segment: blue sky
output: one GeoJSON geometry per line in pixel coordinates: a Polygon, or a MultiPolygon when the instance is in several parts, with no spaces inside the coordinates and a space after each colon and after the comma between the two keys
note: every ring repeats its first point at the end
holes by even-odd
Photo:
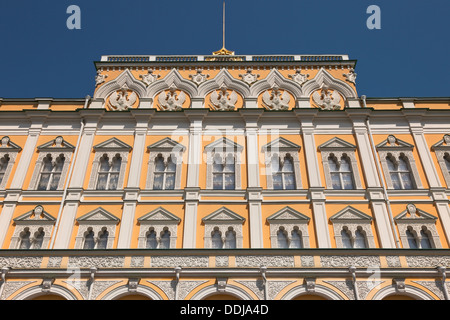
{"type": "MultiPolygon", "coordinates": [[[[58,98],[80,98],[93,94],[95,70],[93,62],[108,54],[189,55],[206,55],[222,47],[222,0],[161,1],[149,0],[108,1],[104,0],[23,0],[9,1],[3,0],[0,4],[0,97],[13,98],[51,97],[58,98]],[[81,10],[81,30],[70,30],[66,28],[67,8],[71,5],[78,5],[81,10]]],[[[370,97],[450,97],[450,0],[341,0],[304,1],[300,0],[227,0],[227,48],[241,54],[347,54],[358,61],[356,69],[358,93],[370,97]],[[365,12],[370,5],[378,5],[381,10],[381,30],[369,30],[365,24],[370,15],[365,12]]]]}

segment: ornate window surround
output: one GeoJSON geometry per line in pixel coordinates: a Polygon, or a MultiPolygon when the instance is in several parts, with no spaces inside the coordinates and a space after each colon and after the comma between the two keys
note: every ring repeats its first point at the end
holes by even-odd
{"type": "Polygon", "coordinates": [[[215,157],[217,156],[221,157],[222,163],[225,163],[227,156],[231,154],[233,156],[235,165],[235,190],[241,190],[241,155],[243,148],[242,146],[224,137],[223,138],[218,139],[205,147],[204,151],[207,157],[206,184],[206,189],[213,189],[213,165],[215,157]]]}
{"type": "Polygon", "coordinates": [[[202,219],[205,226],[204,241],[204,248],[212,248],[212,239],[211,235],[215,228],[218,228],[222,235],[222,242],[225,243],[225,235],[231,226],[236,234],[236,248],[243,248],[243,241],[242,226],[246,219],[244,218],[225,207],[222,207],[202,219]]]}
{"type": "Polygon", "coordinates": [[[420,247],[420,243],[421,237],[420,232],[423,226],[429,231],[431,246],[436,249],[442,248],[442,245],[439,239],[439,235],[436,229],[436,223],[437,217],[434,216],[422,210],[417,208],[414,204],[408,204],[406,210],[401,213],[394,218],[394,220],[397,224],[403,246],[403,248],[409,248],[409,243],[406,235],[406,231],[409,227],[415,232],[415,236],[417,240],[419,249],[420,247]]]}
{"type": "Polygon", "coordinates": [[[310,248],[310,243],[308,229],[308,225],[310,218],[295,210],[288,206],[267,217],[267,220],[270,226],[270,232],[271,248],[278,248],[278,243],[277,234],[280,227],[284,227],[288,232],[288,244],[291,239],[291,230],[292,232],[296,226],[301,233],[303,248],[310,248]]]}
{"type": "Polygon", "coordinates": [[[359,173],[358,163],[356,157],[356,146],[341,139],[337,137],[335,137],[330,140],[324,143],[318,147],[321,152],[322,158],[322,162],[325,176],[326,184],[328,189],[333,189],[332,182],[331,174],[329,166],[328,159],[332,153],[337,159],[341,159],[345,154],[350,161],[350,165],[352,169],[352,176],[355,189],[363,189],[362,185],[361,180],[359,173]]]}
{"type": "Polygon", "coordinates": [[[1,139],[0,150],[0,159],[7,155],[9,156],[9,161],[3,178],[0,183],[0,190],[4,190],[6,187],[7,182],[10,176],[10,174],[17,158],[18,153],[23,149],[16,144],[12,142],[8,136],[6,136],[1,139]]]}
{"type": "Polygon", "coordinates": [[[108,239],[106,249],[112,249],[114,244],[117,223],[121,220],[115,216],[104,209],[100,207],[84,215],[76,220],[78,222],[79,226],[74,249],[83,249],[84,245],[85,238],[85,234],[90,227],[94,233],[96,242],[95,246],[97,248],[98,236],[102,229],[106,227],[108,232],[108,239]]]}
{"type": "Polygon", "coordinates": [[[444,135],[443,139],[438,142],[432,146],[432,150],[435,151],[435,154],[447,185],[450,189],[450,173],[445,162],[444,158],[446,154],[450,154],[450,134],[445,134],[447,135],[444,135]]]}
{"type": "Polygon", "coordinates": [[[294,171],[296,190],[302,189],[302,185],[300,169],[299,152],[301,148],[300,146],[282,137],[276,139],[262,147],[265,157],[265,162],[267,185],[267,189],[273,190],[273,179],[271,163],[273,156],[278,156],[280,160],[283,159],[289,154],[292,158],[294,171]]]}
{"type": "Polygon", "coordinates": [[[341,232],[345,226],[351,236],[352,241],[354,241],[356,231],[359,227],[361,232],[365,235],[367,248],[376,248],[374,238],[372,231],[372,218],[364,213],[350,206],[348,206],[329,218],[333,225],[335,239],[337,248],[343,248],[343,245],[341,232]]]}
{"type": "Polygon", "coordinates": [[[90,190],[95,190],[97,182],[100,164],[100,159],[105,153],[111,161],[118,153],[121,158],[121,165],[117,188],[116,190],[120,190],[124,188],[124,184],[125,174],[127,166],[129,154],[132,147],[125,143],[114,137],[106,141],[94,146],[95,156],[93,163],[91,175],[88,188],[90,190]]]}
{"type": "MultiPolygon", "coordinates": [[[[176,165],[175,181],[175,185],[174,189],[177,190],[181,189],[182,164],[183,158],[183,153],[186,149],[186,147],[175,141],[167,137],[147,147],[148,152],[149,151],[150,155],[148,163],[148,168],[146,184],[146,189],[153,189],[155,169],[155,159],[160,153],[166,163],[169,156],[176,165]]],[[[163,186],[164,191],[165,186],[163,186]]]]}
{"type": "Polygon", "coordinates": [[[386,159],[386,157],[390,155],[396,159],[397,159],[403,155],[407,159],[409,167],[411,171],[412,178],[415,189],[423,189],[416,163],[414,158],[413,153],[414,146],[397,138],[393,135],[389,135],[386,140],[376,146],[377,149],[380,156],[380,159],[386,182],[388,189],[394,189],[394,187],[389,173],[390,173],[386,159]]]}
{"type": "Polygon", "coordinates": [[[138,240],[138,248],[146,248],[147,233],[152,226],[157,235],[158,249],[160,242],[160,236],[163,231],[167,227],[170,234],[170,248],[176,248],[177,242],[177,229],[178,225],[182,220],[176,216],[165,209],[160,207],[148,213],[141,218],[137,219],[140,225],[138,240]]]}
{"type": "MultiPolygon", "coordinates": [[[[30,240],[35,234],[41,227],[45,233],[41,247],[37,249],[47,249],[50,241],[51,235],[56,219],[47,212],[46,212],[42,206],[38,205],[32,210],[14,219],[15,229],[11,241],[9,249],[19,249],[21,242],[20,234],[24,229],[28,227],[31,234],[30,240]]],[[[32,244],[31,249],[34,249],[32,244]]]]}
{"type": "Polygon", "coordinates": [[[75,148],[74,146],[67,142],[60,135],[58,137],[38,147],[39,154],[28,189],[31,190],[37,190],[39,183],[40,178],[44,159],[50,154],[54,162],[62,153],[65,159],[63,168],[61,172],[61,176],[58,185],[57,190],[61,190],[64,189],[64,186],[69,167],[71,162],[71,158],[75,148]]]}

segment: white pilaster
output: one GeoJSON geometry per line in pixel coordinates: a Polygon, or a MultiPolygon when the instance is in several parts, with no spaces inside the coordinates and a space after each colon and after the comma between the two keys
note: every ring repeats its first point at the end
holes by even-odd
{"type": "Polygon", "coordinates": [[[57,232],[53,249],[69,249],[70,241],[72,234],[73,229],[73,225],[75,220],[79,204],[79,200],[80,194],[74,196],[69,194],[67,198],[69,199],[72,197],[77,199],[73,201],[68,200],[65,204],[61,216],[61,218],[57,232]]]}

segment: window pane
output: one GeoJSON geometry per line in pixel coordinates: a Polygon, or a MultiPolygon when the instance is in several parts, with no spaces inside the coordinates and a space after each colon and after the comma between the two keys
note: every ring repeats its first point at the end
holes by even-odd
{"type": "Polygon", "coordinates": [[[165,167],[163,158],[162,157],[158,157],[157,159],[156,157],[155,164],[155,172],[163,172],[165,171],[165,167]]]}
{"type": "Polygon", "coordinates": [[[20,247],[18,248],[23,249],[29,249],[31,245],[30,238],[30,232],[25,230],[21,236],[21,240],[20,247]]]}
{"type": "Polygon", "coordinates": [[[109,159],[107,157],[103,157],[101,158],[100,159],[100,172],[109,172],[110,168],[109,161],[108,163],[109,159]]]}
{"type": "Polygon", "coordinates": [[[272,156],[271,165],[271,170],[273,174],[276,173],[278,173],[280,170],[280,162],[278,157],[274,156],[273,158],[272,156]]]}
{"type": "Polygon", "coordinates": [[[235,174],[233,173],[229,174],[225,174],[225,189],[228,190],[234,190],[235,188],[235,174]]]}
{"type": "Polygon", "coordinates": [[[53,168],[52,159],[51,157],[45,157],[43,161],[43,165],[42,172],[52,172],[53,168]]]}
{"type": "Polygon", "coordinates": [[[94,249],[95,245],[94,238],[94,234],[92,231],[85,236],[85,240],[84,244],[83,249],[94,249]]]}
{"type": "Polygon", "coordinates": [[[235,235],[232,231],[228,231],[230,232],[227,232],[225,242],[225,248],[232,249],[236,248],[236,240],[235,235]]]}
{"type": "Polygon", "coordinates": [[[40,232],[35,236],[34,249],[41,249],[43,242],[45,234],[44,232],[40,232]]]}
{"type": "Polygon", "coordinates": [[[409,169],[407,164],[405,160],[401,157],[398,160],[398,170],[401,171],[409,171],[409,169]]]}
{"type": "Polygon", "coordinates": [[[301,248],[303,247],[301,235],[300,236],[299,231],[295,230],[293,230],[291,234],[291,239],[290,248],[301,248]]]}
{"type": "Polygon", "coordinates": [[[282,171],[285,172],[292,172],[294,171],[293,166],[293,164],[291,158],[287,157],[284,160],[282,171]]]}
{"type": "Polygon", "coordinates": [[[398,173],[391,173],[390,176],[391,176],[391,180],[393,185],[393,188],[397,190],[402,189],[402,188],[399,177],[398,173]]]}
{"type": "Polygon", "coordinates": [[[37,190],[47,190],[48,185],[50,177],[50,174],[48,173],[42,173],[41,176],[37,190]]]}
{"type": "Polygon", "coordinates": [[[214,162],[213,165],[213,172],[217,173],[221,172],[219,173],[223,172],[224,168],[222,164],[220,163],[214,162]]]}
{"type": "Polygon", "coordinates": [[[275,174],[272,176],[273,184],[273,189],[276,190],[282,190],[283,188],[282,179],[282,175],[280,174],[275,174]]]}
{"type": "Polygon", "coordinates": [[[356,230],[355,235],[355,248],[366,248],[366,240],[364,234],[358,230],[356,230]]]}
{"type": "Polygon", "coordinates": [[[164,232],[161,237],[160,244],[160,248],[163,249],[169,249],[170,247],[170,232],[166,230],[164,232]]]}
{"type": "Polygon", "coordinates": [[[57,190],[58,186],[61,176],[61,174],[60,173],[56,173],[54,174],[53,174],[49,189],[52,190],[57,190]]]}
{"type": "Polygon", "coordinates": [[[395,171],[397,170],[395,165],[394,163],[390,157],[386,157],[386,160],[389,172],[390,171],[395,171]]]}
{"type": "Polygon", "coordinates": [[[281,230],[279,230],[277,234],[278,249],[279,248],[288,248],[288,242],[286,234],[281,230]]]}
{"type": "Polygon", "coordinates": [[[346,230],[342,230],[341,232],[342,242],[343,248],[352,248],[352,245],[350,236],[346,230]]]}
{"type": "Polygon", "coordinates": [[[284,173],[284,177],[285,189],[287,190],[291,190],[295,189],[295,178],[293,173],[286,173],[285,175],[284,173]]]}
{"type": "Polygon", "coordinates": [[[165,190],[174,190],[175,184],[175,174],[173,173],[167,173],[166,176],[165,186],[165,190]]]}
{"type": "Polygon", "coordinates": [[[349,160],[347,158],[343,157],[342,159],[341,157],[341,161],[340,170],[342,172],[351,172],[351,169],[349,160]]]}
{"type": "Polygon", "coordinates": [[[338,170],[337,165],[333,158],[331,157],[328,158],[328,163],[330,172],[337,172],[338,170]]]}
{"type": "Polygon", "coordinates": [[[108,175],[106,174],[99,174],[98,179],[97,186],[97,190],[106,190],[107,179],[108,175]]]}
{"type": "Polygon", "coordinates": [[[8,155],[5,155],[0,161],[0,183],[2,182],[8,165],[9,159],[8,155]]]}
{"type": "Polygon", "coordinates": [[[352,174],[350,173],[344,173],[342,174],[342,178],[344,185],[344,189],[354,189],[352,174]]]}
{"type": "Polygon", "coordinates": [[[432,248],[431,243],[429,237],[429,235],[423,230],[421,230],[421,248],[424,249],[430,249],[432,248]]]}
{"type": "Polygon", "coordinates": [[[409,248],[413,249],[417,249],[418,248],[416,240],[413,234],[408,230],[406,230],[406,234],[409,246],[409,248]]]}
{"type": "Polygon", "coordinates": [[[97,248],[98,249],[106,249],[107,247],[108,235],[110,234],[106,231],[105,231],[99,235],[98,243],[97,248]]]}
{"type": "Polygon", "coordinates": [[[119,175],[118,173],[110,174],[110,179],[109,183],[108,190],[116,190],[118,187],[118,183],[119,175]]]}
{"type": "Polygon", "coordinates": [[[403,182],[404,189],[413,189],[413,185],[410,173],[401,173],[402,182],[403,182]]]}
{"type": "Polygon", "coordinates": [[[120,172],[120,171],[122,160],[121,158],[114,158],[112,165],[111,171],[114,172],[120,172]]]}
{"type": "Polygon", "coordinates": [[[153,188],[155,190],[162,190],[163,186],[163,182],[164,174],[160,173],[156,173],[154,177],[153,188]]]}
{"type": "Polygon", "coordinates": [[[223,174],[221,173],[215,173],[217,174],[213,174],[213,189],[219,190],[223,189],[223,174]]]}
{"type": "Polygon", "coordinates": [[[62,157],[58,157],[55,165],[54,172],[60,172],[58,173],[62,172],[64,165],[65,161],[64,157],[60,156],[62,157]]]}
{"type": "Polygon", "coordinates": [[[450,171],[450,158],[449,156],[445,156],[444,158],[447,169],[447,171],[450,171]]]}
{"type": "Polygon", "coordinates": [[[173,161],[172,163],[172,159],[170,157],[167,165],[166,173],[167,172],[175,172],[176,170],[176,165],[173,161]]]}
{"type": "Polygon", "coordinates": [[[217,249],[221,249],[223,246],[220,231],[216,230],[215,230],[212,236],[212,248],[217,249]]]}
{"type": "Polygon", "coordinates": [[[0,173],[0,183],[1,183],[4,177],[4,173],[0,173]]]}
{"type": "Polygon", "coordinates": [[[234,162],[230,163],[227,162],[224,168],[224,172],[233,173],[235,172],[235,166],[234,162]]]}
{"type": "Polygon", "coordinates": [[[340,178],[340,174],[338,173],[331,173],[332,187],[334,189],[342,189],[340,178]]]}
{"type": "Polygon", "coordinates": [[[151,249],[156,249],[157,247],[156,232],[154,231],[152,231],[147,235],[146,248],[151,249]]]}

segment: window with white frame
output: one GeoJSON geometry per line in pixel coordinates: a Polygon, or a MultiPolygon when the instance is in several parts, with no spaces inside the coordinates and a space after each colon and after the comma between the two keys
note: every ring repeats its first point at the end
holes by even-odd
{"type": "Polygon", "coordinates": [[[63,188],[70,164],[70,160],[74,151],[75,147],[66,141],[60,135],[58,137],[38,147],[39,154],[32,177],[30,182],[29,189],[43,191],[49,191],[62,190],[63,188]]]}
{"type": "Polygon", "coordinates": [[[42,206],[38,205],[32,210],[14,219],[14,222],[16,226],[12,238],[11,237],[10,249],[21,249],[25,250],[30,249],[47,249],[56,219],[47,212],[46,212],[42,206]]]}
{"type": "Polygon", "coordinates": [[[91,190],[120,190],[124,188],[125,173],[128,161],[129,154],[131,147],[123,142],[116,138],[112,138],[104,142],[94,146],[95,154],[88,188],[91,190]]]}
{"type": "Polygon", "coordinates": [[[8,136],[4,136],[0,141],[0,190],[6,189],[5,188],[14,164],[18,153],[22,150],[18,145],[12,142],[8,136]]]}
{"type": "Polygon", "coordinates": [[[206,189],[225,190],[233,190],[241,188],[241,154],[243,147],[228,139],[223,137],[224,138],[219,139],[205,147],[207,168],[206,177],[207,178],[206,185],[206,189]]]}
{"type": "Polygon", "coordinates": [[[450,187],[450,135],[446,134],[444,136],[442,140],[432,146],[432,148],[435,152],[437,159],[445,180],[447,187],[450,187]]]}
{"type": "Polygon", "coordinates": [[[150,154],[148,165],[148,170],[146,188],[156,190],[177,190],[181,189],[181,180],[182,158],[185,147],[179,143],[169,138],[165,138],[162,140],[147,147],[150,154]]]}
{"type": "Polygon", "coordinates": [[[361,189],[362,187],[361,181],[359,173],[356,155],[356,146],[337,137],[334,138],[319,146],[321,152],[324,171],[327,188],[338,190],[344,190],[361,189]]]}
{"type": "Polygon", "coordinates": [[[120,220],[112,214],[100,207],[82,216],[76,220],[78,224],[78,230],[75,242],[75,249],[112,249],[114,243],[117,224],[120,220]]]}
{"type": "Polygon", "coordinates": [[[413,155],[414,146],[399,139],[392,135],[389,135],[385,141],[377,145],[377,149],[379,154],[381,163],[385,177],[386,184],[389,189],[402,190],[421,189],[422,186],[417,167],[413,155]]]}
{"type": "Polygon", "coordinates": [[[310,218],[290,207],[285,207],[268,217],[267,220],[270,226],[270,230],[271,248],[289,248],[293,249],[306,248],[310,247],[308,228],[308,225],[310,218]]]}
{"type": "Polygon", "coordinates": [[[204,241],[204,248],[221,249],[227,249],[242,248],[243,242],[242,226],[245,220],[245,219],[232,211],[224,207],[222,207],[201,220],[205,226],[204,241]]]}
{"type": "Polygon", "coordinates": [[[375,248],[375,243],[372,228],[372,217],[350,206],[349,206],[330,217],[330,220],[333,226],[335,239],[337,248],[375,248]]]}
{"type": "Polygon", "coordinates": [[[177,242],[177,229],[178,225],[181,221],[181,219],[165,209],[160,207],[137,219],[141,228],[140,229],[138,239],[138,248],[149,249],[169,249],[176,248],[177,242]]]}
{"type": "Polygon", "coordinates": [[[404,211],[394,218],[397,225],[402,243],[404,248],[417,249],[421,249],[442,248],[436,228],[437,217],[417,208],[414,204],[408,204],[406,210],[404,211]]]}
{"type": "Polygon", "coordinates": [[[293,190],[302,188],[300,171],[299,156],[300,146],[282,137],[279,137],[261,148],[265,155],[266,172],[267,182],[267,189],[280,190],[293,190]]]}

